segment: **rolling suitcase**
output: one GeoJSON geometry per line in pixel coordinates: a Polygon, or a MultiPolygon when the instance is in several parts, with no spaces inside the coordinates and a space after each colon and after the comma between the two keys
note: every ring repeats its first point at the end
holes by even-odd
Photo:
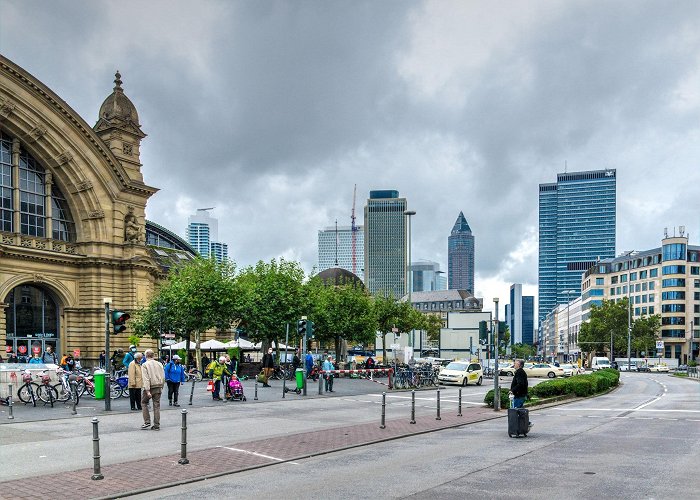
{"type": "Polygon", "coordinates": [[[508,435],[511,437],[515,437],[526,436],[529,430],[529,410],[524,408],[510,408],[508,411],[508,435]]]}

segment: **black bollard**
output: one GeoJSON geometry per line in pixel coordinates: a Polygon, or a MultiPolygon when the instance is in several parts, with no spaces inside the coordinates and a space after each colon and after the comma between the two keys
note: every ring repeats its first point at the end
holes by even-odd
{"type": "Polygon", "coordinates": [[[436,420],[441,420],[440,411],[440,389],[438,386],[437,393],[437,413],[436,420]]]}
{"type": "Polygon", "coordinates": [[[93,432],[93,474],[91,478],[93,480],[102,480],[104,477],[101,472],[100,467],[99,436],[98,425],[99,421],[97,417],[92,418],[93,432]]]}
{"type": "Polygon", "coordinates": [[[76,407],[77,405],[78,397],[77,392],[78,394],[77,385],[77,381],[73,380],[70,382],[72,394],[72,415],[76,415],[77,411],[76,407]]]}
{"type": "Polygon", "coordinates": [[[184,465],[190,463],[186,456],[187,452],[186,450],[187,446],[187,410],[182,408],[181,413],[182,417],[181,432],[181,457],[178,461],[179,464],[184,465]]]}
{"type": "Polygon", "coordinates": [[[193,405],[193,397],[195,386],[195,379],[193,378],[192,380],[191,391],[189,399],[189,404],[190,406],[193,405]]]}
{"type": "Polygon", "coordinates": [[[415,390],[412,390],[411,397],[412,401],[411,402],[411,419],[409,423],[411,424],[415,424],[416,423],[415,418],[415,390]]]}
{"type": "Polygon", "coordinates": [[[254,400],[258,400],[258,382],[256,377],[255,383],[255,387],[254,400]]]}
{"type": "Polygon", "coordinates": [[[462,417],[462,390],[463,389],[459,388],[458,393],[458,416],[462,417]]]}
{"type": "Polygon", "coordinates": [[[9,384],[9,391],[8,402],[9,410],[8,419],[14,419],[13,410],[13,402],[12,391],[13,387],[12,384],[9,384]]]}
{"type": "Polygon", "coordinates": [[[381,419],[381,423],[380,428],[383,429],[386,427],[385,422],[385,418],[386,398],[386,392],[382,392],[382,406],[381,419]]]}
{"type": "Polygon", "coordinates": [[[321,395],[322,395],[323,387],[323,375],[321,374],[319,374],[318,381],[319,379],[319,383],[318,394],[321,395]]]}

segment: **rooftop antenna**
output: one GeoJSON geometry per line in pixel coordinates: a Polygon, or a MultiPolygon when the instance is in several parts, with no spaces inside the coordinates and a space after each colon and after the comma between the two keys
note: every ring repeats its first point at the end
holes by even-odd
{"type": "Polygon", "coordinates": [[[666,226],[664,229],[664,238],[668,238],[668,229],[666,226]]]}
{"type": "Polygon", "coordinates": [[[679,232],[681,237],[683,237],[685,233],[685,226],[681,226],[683,225],[679,226],[679,232]]]}
{"type": "Polygon", "coordinates": [[[336,218],[335,223],[335,234],[336,238],[335,245],[335,266],[338,267],[338,223],[336,218]]]}
{"type": "Polygon", "coordinates": [[[568,166],[567,161],[566,159],[565,161],[565,173],[567,173],[568,166]]]}

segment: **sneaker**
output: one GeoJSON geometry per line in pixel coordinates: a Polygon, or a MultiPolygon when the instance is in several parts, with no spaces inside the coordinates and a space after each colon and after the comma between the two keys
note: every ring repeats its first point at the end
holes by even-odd
{"type": "Polygon", "coordinates": [[[170,400],[169,402],[169,406],[173,406],[173,404],[170,400]]]}
{"type": "Polygon", "coordinates": [[[178,407],[180,406],[176,401],[173,405],[173,406],[178,407]]]}
{"type": "Polygon", "coordinates": [[[151,426],[151,430],[158,431],[160,430],[160,427],[153,426],[152,428],[151,426]]]}
{"type": "Polygon", "coordinates": [[[144,423],[141,427],[141,429],[146,430],[150,428],[151,426],[151,424],[149,423],[144,423]]]}

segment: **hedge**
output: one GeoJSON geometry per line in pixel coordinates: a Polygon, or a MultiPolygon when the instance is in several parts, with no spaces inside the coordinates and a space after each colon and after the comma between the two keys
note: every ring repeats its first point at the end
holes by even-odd
{"type": "MultiPolygon", "coordinates": [[[[585,397],[606,391],[612,387],[617,386],[619,382],[619,371],[612,369],[603,369],[590,374],[573,376],[566,378],[562,378],[545,381],[528,389],[528,400],[532,396],[536,396],[540,398],[548,398],[565,395],[574,395],[578,397],[585,397]]],[[[501,388],[501,408],[509,408],[508,389],[501,388]]],[[[493,389],[486,394],[484,401],[489,407],[493,407],[493,389]]]]}

